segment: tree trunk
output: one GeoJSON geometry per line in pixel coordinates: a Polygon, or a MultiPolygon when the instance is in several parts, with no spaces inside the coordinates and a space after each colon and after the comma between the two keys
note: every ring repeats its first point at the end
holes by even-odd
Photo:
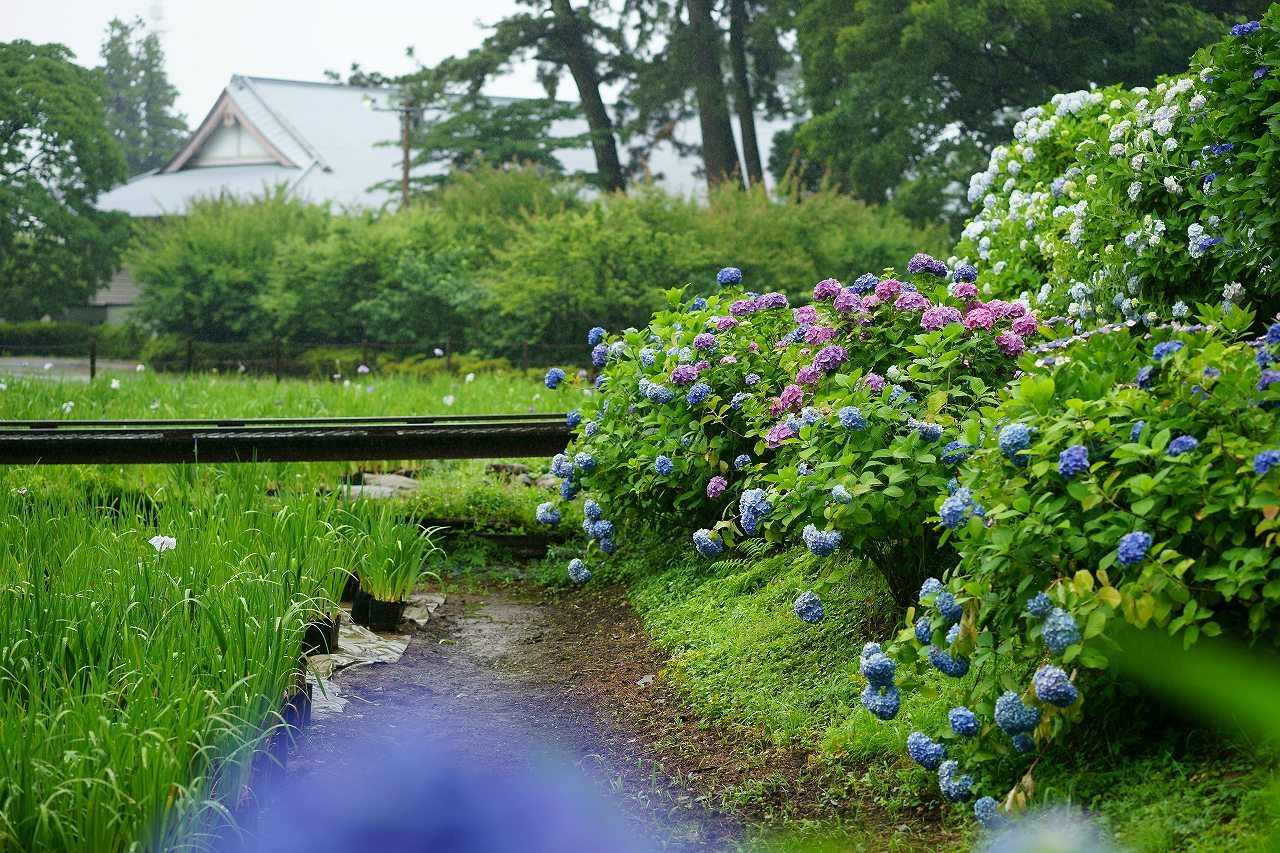
{"type": "Polygon", "coordinates": [[[730,0],[729,46],[734,88],[734,104],[741,130],[743,159],[750,185],[763,185],[763,172],[756,132],[752,93],[746,53],[748,13],[746,0],[730,0]]]}
{"type": "Polygon", "coordinates": [[[713,0],[686,0],[685,4],[689,17],[692,56],[691,67],[701,126],[703,157],[709,185],[714,186],[720,183],[733,180],[741,181],[739,160],[731,126],[724,82],[720,61],[720,34],[711,16],[713,0]]]}
{"type": "Polygon", "coordinates": [[[598,171],[605,189],[612,191],[625,189],[626,182],[620,162],[613,125],[600,93],[600,86],[595,55],[582,28],[581,23],[569,0],[552,0],[551,6],[556,23],[556,30],[565,63],[578,89],[580,103],[588,123],[598,171]]]}

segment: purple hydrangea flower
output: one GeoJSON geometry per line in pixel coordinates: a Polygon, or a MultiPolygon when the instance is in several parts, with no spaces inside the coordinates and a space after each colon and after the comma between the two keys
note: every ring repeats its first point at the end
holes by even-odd
{"type": "Polygon", "coordinates": [[[706,491],[707,497],[713,500],[717,499],[723,494],[727,487],[727,482],[724,477],[716,475],[708,483],[706,491]]]}
{"type": "Polygon", "coordinates": [[[1025,344],[1021,336],[1014,331],[1010,330],[1002,332],[996,336],[996,343],[999,348],[1007,357],[1014,358],[1022,354],[1025,350],[1025,344]]]}
{"type": "Polygon", "coordinates": [[[950,291],[952,296],[957,299],[970,300],[976,297],[978,292],[976,286],[970,282],[957,282],[951,286],[950,291]]]}
{"type": "Polygon", "coordinates": [[[823,372],[830,373],[839,368],[848,358],[848,353],[844,347],[837,345],[830,345],[825,347],[816,354],[812,366],[823,372]]]}
{"type": "Polygon", "coordinates": [[[712,350],[717,346],[717,342],[716,338],[712,333],[704,332],[695,336],[693,343],[695,349],[700,350],[712,350]]]}
{"type": "Polygon", "coordinates": [[[814,299],[819,301],[832,299],[840,293],[842,289],[841,283],[835,279],[825,279],[817,284],[814,289],[813,294],[814,299]]]}
{"type": "Polygon", "coordinates": [[[917,292],[906,292],[897,297],[894,304],[895,308],[901,310],[921,311],[931,308],[932,304],[927,298],[917,292]]]}
{"type": "Polygon", "coordinates": [[[690,385],[697,381],[698,375],[698,371],[693,365],[687,364],[683,364],[676,367],[670,375],[670,381],[677,386],[681,386],[690,385]]]}
{"type": "Polygon", "coordinates": [[[930,308],[924,312],[921,318],[921,327],[927,331],[936,331],[951,323],[962,323],[962,316],[956,308],[950,306],[938,305],[930,308]]]}
{"type": "Polygon", "coordinates": [[[750,387],[756,385],[761,381],[761,377],[757,374],[753,373],[749,373],[744,378],[744,384],[750,387]]]}
{"type": "Polygon", "coordinates": [[[730,306],[730,313],[736,317],[740,317],[749,315],[757,311],[760,307],[755,299],[743,299],[734,301],[730,306]]]}
{"type": "Polygon", "coordinates": [[[762,295],[756,300],[759,310],[783,308],[787,308],[789,304],[785,294],[775,292],[771,292],[762,295]]]}
{"type": "Polygon", "coordinates": [[[886,385],[886,381],[884,377],[872,372],[867,374],[862,379],[858,386],[867,388],[873,393],[881,393],[886,385]]]}
{"type": "Polygon", "coordinates": [[[907,268],[909,273],[915,275],[923,273],[939,277],[946,277],[949,272],[945,264],[924,253],[918,253],[909,260],[907,268]]]}
{"type": "Polygon", "coordinates": [[[1121,565],[1127,567],[1135,566],[1143,561],[1153,541],[1151,535],[1143,531],[1134,531],[1122,536],[1119,542],[1117,550],[1117,558],[1121,565]]]}

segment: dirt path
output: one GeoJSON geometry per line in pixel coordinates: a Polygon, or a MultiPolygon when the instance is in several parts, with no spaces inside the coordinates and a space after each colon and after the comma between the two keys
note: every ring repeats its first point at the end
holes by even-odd
{"type": "Polygon", "coordinates": [[[547,768],[567,769],[580,780],[585,775],[630,836],[642,841],[639,850],[731,850],[743,836],[742,826],[711,803],[697,775],[726,761],[713,734],[683,717],[670,690],[656,676],[662,657],[651,649],[635,616],[616,591],[537,598],[502,592],[450,595],[425,629],[414,636],[400,662],[347,670],[336,677],[349,703],[342,714],[314,722],[291,751],[285,790],[264,797],[262,836],[270,838],[288,810],[278,804],[290,791],[333,782],[367,770],[366,756],[425,754],[425,765],[456,765],[485,779],[524,778],[532,766],[571,793],[581,783],[547,768]]]}

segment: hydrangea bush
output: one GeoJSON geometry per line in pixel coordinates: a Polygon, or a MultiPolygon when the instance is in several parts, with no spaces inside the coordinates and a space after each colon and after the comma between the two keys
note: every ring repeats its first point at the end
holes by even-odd
{"type": "MultiPolygon", "coordinates": [[[[927,581],[897,640],[886,648],[897,664],[895,686],[906,702],[920,690],[933,695],[934,671],[963,679],[964,704],[952,712],[946,731],[912,734],[911,757],[932,770],[941,754],[959,763],[939,784],[945,796],[954,801],[956,773],[973,773],[977,792],[999,793],[1026,770],[1036,752],[1079,717],[1089,688],[1123,649],[1115,639],[1117,625],[1165,631],[1188,644],[1225,631],[1274,643],[1280,638],[1280,548],[1280,414],[1280,374],[1271,370],[1280,351],[1280,322],[1259,343],[1234,342],[1253,321],[1252,313],[1234,309],[1205,317],[1217,331],[1201,326],[1147,338],[1124,333],[1096,335],[1071,347],[1068,357],[1023,361],[1025,372],[996,406],[965,426],[968,440],[978,447],[962,466],[951,496],[938,499],[939,519],[962,555],[946,582],[927,581]],[[961,493],[985,511],[948,522],[946,505],[961,493]],[[1007,442],[1010,431],[1026,439],[1007,442]]],[[[1012,807],[1023,793],[1015,787],[1006,803],[1012,807]]]]}
{"type": "Polygon", "coordinates": [[[1277,144],[1268,107],[1280,100],[1280,83],[1272,69],[1280,66],[1280,8],[1273,7],[1259,23],[1236,28],[1224,40],[1197,53],[1187,75],[1163,79],[1153,87],[1111,88],[1057,95],[1046,105],[1026,110],[1014,129],[1014,142],[994,149],[987,169],[971,178],[969,200],[982,207],[965,228],[956,255],[988,262],[992,273],[983,279],[992,294],[1008,297],[1022,293],[1049,314],[1069,314],[1081,328],[1110,320],[1187,315],[1187,302],[1256,302],[1269,314],[1280,306],[1280,282],[1276,274],[1276,192],[1277,144]]]}
{"type": "MultiPolygon", "coordinates": [[[[1011,376],[1017,358],[1039,334],[1036,318],[1024,303],[977,299],[976,268],[953,269],[926,255],[916,255],[903,277],[864,275],[847,285],[830,278],[815,285],[812,304],[793,307],[782,293],[747,293],[737,271],[720,274],[724,289],[710,297],[687,300],[677,290],[667,293],[671,308],[656,315],[646,329],[592,342],[603,354],[599,390],[582,408],[578,436],[552,470],[566,479],[562,495],[570,498],[583,488],[610,511],[664,530],[678,530],[701,555],[714,556],[743,536],[761,536],[780,543],[802,542],[815,554],[826,557],[840,547],[853,548],[877,565],[902,601],[910,601],[921,579],[955,561],[926,521],[934,500],[968,450],[957,428],[1011,376]]],[[[547,387],[574,387],[552,370],[547,387]]]]}

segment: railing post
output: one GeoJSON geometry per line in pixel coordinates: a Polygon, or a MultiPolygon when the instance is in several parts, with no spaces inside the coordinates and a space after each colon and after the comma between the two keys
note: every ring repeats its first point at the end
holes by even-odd
{"type": "Polygon", "coordinates": [[[522,368],[526,373],[529,368],[529,344],[527,340],[522,341],[522,368]]]}
{"type": "Polygon", "coordinates": [[[194,350],[194,340],[190,338],[187,340],[186,363],[186,369],[189,374],[194,373],[194,363],[195,359],[194,350]]]}
{"type": "Polygon", "coordinates": [[[96,369],[97,353],[96,338],[90,338],[89,345],[89,375],[90,381],[96,378],[96,369]]]}
{"type": "Polygon", "coordinates": [[[282,372],[282,343],[281,338],[277,337],[274,340],[274,368],[275,378],[278,383],[281,380],[282,372]]]}

